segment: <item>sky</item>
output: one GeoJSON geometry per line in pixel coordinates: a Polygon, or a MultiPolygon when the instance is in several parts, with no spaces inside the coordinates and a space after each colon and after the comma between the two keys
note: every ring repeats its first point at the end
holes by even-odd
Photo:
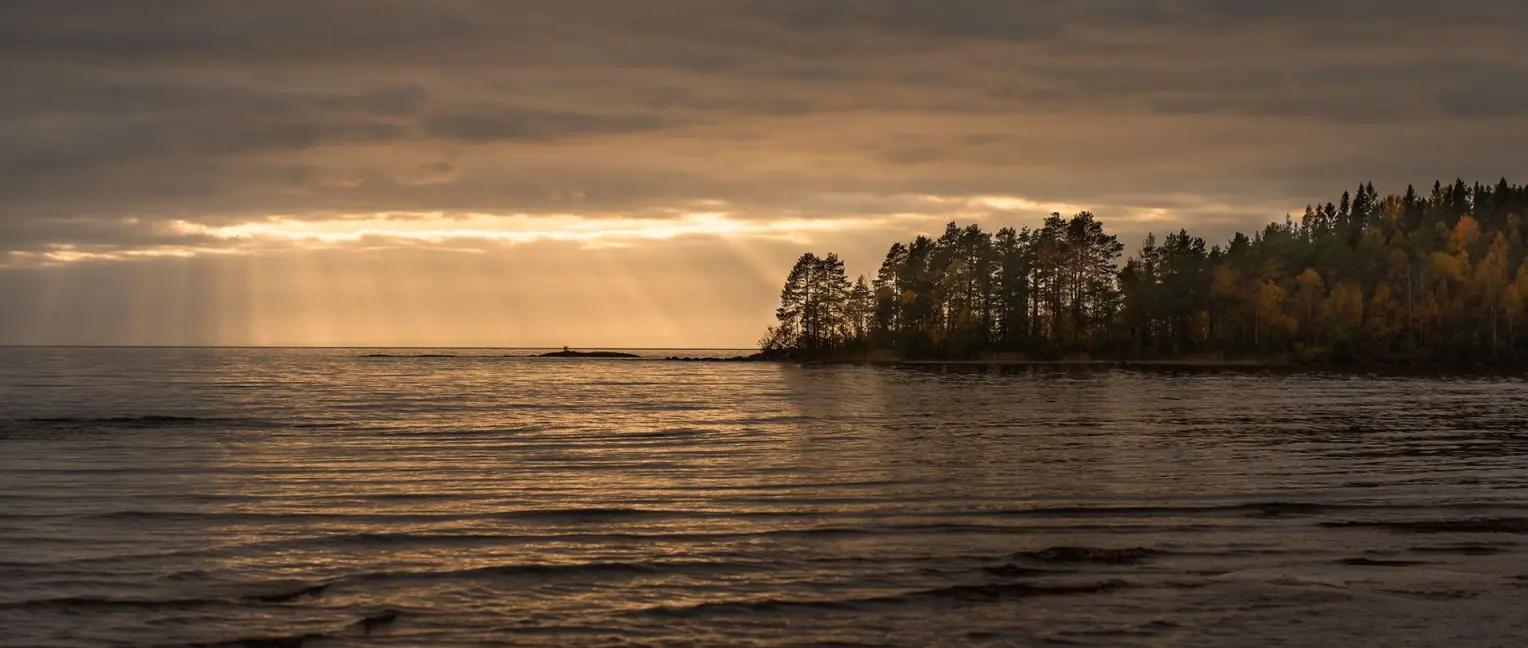
{"type": "Polygon", "coordinates": [[[802,251],[839,252],[852,274],[873,274],[891,242],[939,232],[951,220],[988,227],[1035,225],[1049,212],[1093,211],[1133,251],[1146,233],[1186,229],[1215,243],[1372,180],[1382,194],[1447,179],[1524,181],[1528,148],[1528,4],[1517,0],[1166,0],[642,0],[7,0],[0,4],[0,344],[699,347],[752,347],[771,320],[783,276],[802,251]]]}

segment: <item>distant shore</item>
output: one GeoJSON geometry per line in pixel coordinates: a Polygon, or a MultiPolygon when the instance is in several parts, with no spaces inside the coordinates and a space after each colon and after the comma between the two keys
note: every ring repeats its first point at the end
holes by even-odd
{"type": "MultiPolygon", "coordinates": [[[[1192,358],[1114,359],[1074,358],[1048,359],[1024,358],[1009,354],[983,358],[903,358],[887,352],[814,353],[798,351],[776,350],[737,355],[663,356],[614,351],[584,351],[568,350],[526,355],[495,356],[509,358],[570,358],[632,360],[713,364],[718,363],[769,363],[813,366],[846,365],[917,368],[923,369],[946,367],[970,370],[997,369],[1047,369],[1233,372],[1378,374],[1401,375],[1528,375],[1528,367],[1516,362],[1504,361],[1498,363],[1476,362],[1402,361],[1346,363],[1301,362],[1291,358],[1192,358]]],[[[445,353],[396,354],[388,353],[369,353],[356,357],[379,359],[445,359],[474,356],[445,353]]]]}
{"type": "Polygon", "coordinates": [[[1253,360],[1190,360],[1186,359],[1170,360],[1074,360],[976,359],[947,360],[937,359],[893,359],[877,361],[865,361],[866,364],[929,365],[969,365],[1024,366],[1088,367],[1111,368],[1150,367],[1206,368],[1248,368],[1293,367],[1310,366],[1289,362],[1280,362],[1253,360]]]}

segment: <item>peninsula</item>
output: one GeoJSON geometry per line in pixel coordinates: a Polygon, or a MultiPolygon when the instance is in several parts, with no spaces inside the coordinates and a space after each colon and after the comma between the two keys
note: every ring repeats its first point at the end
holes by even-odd
{"type": "Polygon", "coordinates": [[[776,319],[759,344],[769,356],[826,360],[1108,361],[1167,361],[1201,363],[1506,365],[1528,356],[1523,320],[1528,313],[1528,188],[1502,180],[1494,184],[1434,183],[1429,191],[1380,196],[1369,182],[1334,203],[1307,206],[1299,220],[1289,217],[1249,234],[1238,233],[1223,245],[1212,245],[1182,229],[1162,237],[1148,235],[1137,253],[1119,264],[1125,246],[1091,213],[1053,214],[1035,229],[1001,228],[996,234],[951,222],[941,236],[892,244],[874,277],[851,282],[838,255],[802,254],[783,285],[776,319]]]}

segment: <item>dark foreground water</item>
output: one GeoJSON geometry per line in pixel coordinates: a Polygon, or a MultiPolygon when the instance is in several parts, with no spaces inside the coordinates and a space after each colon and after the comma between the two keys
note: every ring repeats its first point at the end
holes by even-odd
{"type": "Polygon", "coordinates": [[[1520,646],[1528,640],[1528,386],[1520,380],[1064,371],[980,372],[488,357],[504,352],[464,351],[452,358],[358,358],[355,350],[0,349],[0,644],[9,646],[694,645],[1077,645],[1520,646]]]}

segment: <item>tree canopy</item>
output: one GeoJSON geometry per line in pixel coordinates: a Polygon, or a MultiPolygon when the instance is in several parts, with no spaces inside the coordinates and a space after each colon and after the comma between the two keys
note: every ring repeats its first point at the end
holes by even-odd
{"type": "Polygon", "coordinates": [[[1037,228],[986,230],[950,223],[939,237],[892,244],[875,276],[851,282],[837,255],[804,254],[792,268],[782,292],[776,323],[760,343],[767,350],[784,350],[817,357],[846,357],[877,351],[907,358],[977,359],[1006,355],[1028,358],[1279,358],[1310,362],[1515,360],[1528,344],[1524,323],[1528,299],[1528,226],[1528,188],[1502,180],[1495,184],[1435,183],[1430,192],[1380,196],[1369,182],[1334,203],[1308,206],[1303,214],[1214,246],[1184,230],[1146,238],[1140,250],[1120,264],[1124,247],[1091,212],[1047,217],[1037,228]]]}

